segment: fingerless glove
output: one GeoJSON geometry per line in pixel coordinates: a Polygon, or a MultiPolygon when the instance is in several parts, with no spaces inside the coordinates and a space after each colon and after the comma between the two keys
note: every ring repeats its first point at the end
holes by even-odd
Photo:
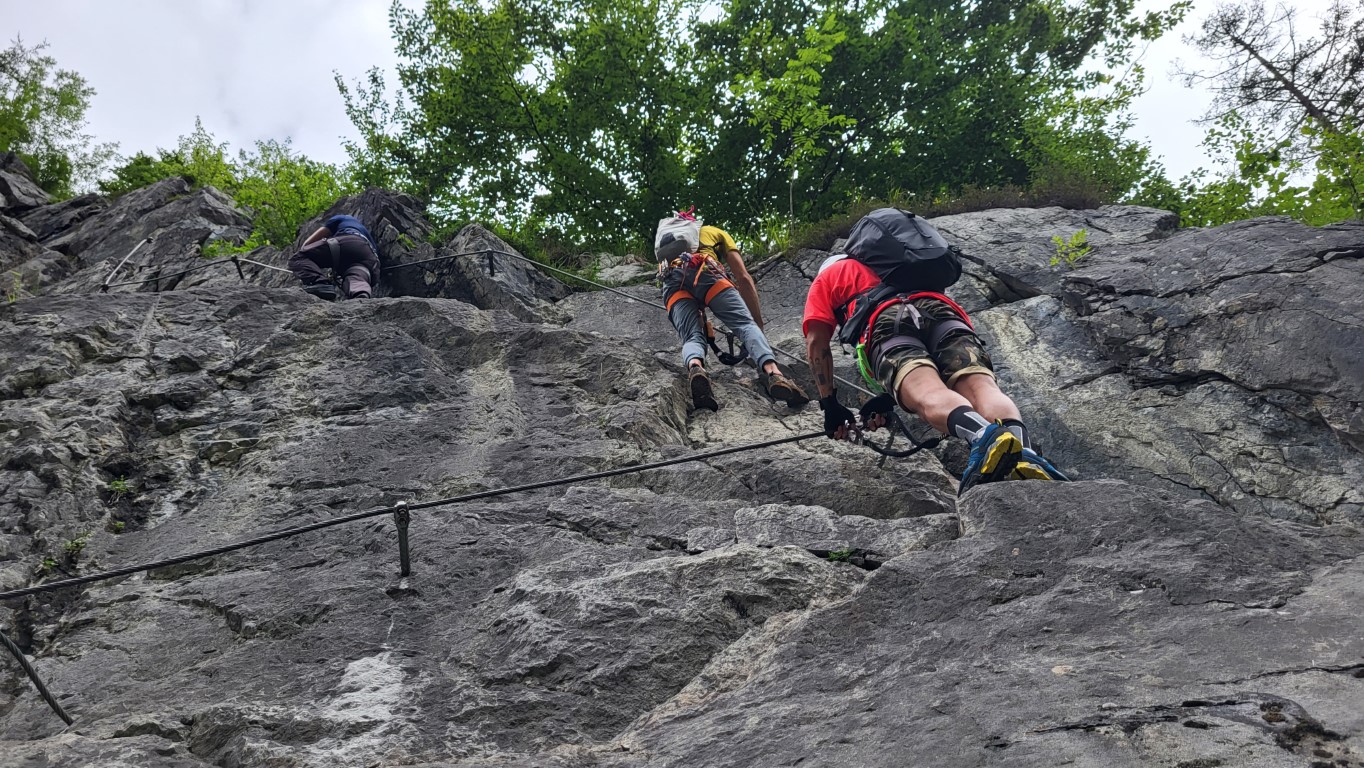
{"type": "Polygon", "coordinates": [[[838,401],[836,390],[827,397],[822,397],[819,401],[820,408],[824,413],[824,430],[827,437],[834,438],[838,429],[843,426],[853,424],[856,416],[838,401]]]}

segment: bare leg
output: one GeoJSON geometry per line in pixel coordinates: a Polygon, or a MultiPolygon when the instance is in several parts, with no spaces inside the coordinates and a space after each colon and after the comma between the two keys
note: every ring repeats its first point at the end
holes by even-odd
{"type": "MultiPolygon", "coordinates": [[[[897,392],[900,405],[908,411],[915,413],[937,430],[945,434],[948,433],[947,420],[952,411],[959,407],[972,405],[967,398],[946,386],[942,381],[936,368],[925,365],[911,370],[901,382],[897,392]]],[[[968,377],[962,377],[959,384],[968,377]]]]}
{"type": "Polygon", "coordinates": [[[953,385],[953,390],[967,401],[958,404],[970,404],[976,412],[989,421],[1010,419],[1021,420],[1021,414],[1013,400],[1003,393],[993,378],[987,374],[973,373],[961,376],[953,385]]]}

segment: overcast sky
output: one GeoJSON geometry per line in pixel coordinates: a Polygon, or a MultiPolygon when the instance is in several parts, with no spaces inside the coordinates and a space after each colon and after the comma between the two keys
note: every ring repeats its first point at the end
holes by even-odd
{"type": "MultiPolygon", "coordinates": [[[[352,82],[374,66],[391,69],[396,63],[387,23],[388,0],[0,0],[0,30],[9,42],[19,35],[29,44],[46,41],[59,66],[79,72],[97,90],[89,114],[89,130],[98,140],[117,142],[124,154],[173,147],[178,136],[191,132],[196,115],[214,136],[240,150],[262,139],[292,137],[296,149],[315,159],[339,163],[346,159],[340,139],[354,135],[333,82],[333,70],[352,82]]],[[[1207,109],[1208,94],[1186,88],[1171,76],[1176,58],[1195,65],[1200,55],[1180,38],[1194,31],[1213,5],[1212,0],[1195,0],[1193,12],[1179,29],[1151,46],[1144,55],[1149,91],[1138,101],[1133,135],[1149,141],[1175,179],[1207,163],[1200,148],[1203,129],[1192,123],[1207,109]]],[[[1309,18],[1323,11],[1330,0],[1289,0],[1309,18]]]]}

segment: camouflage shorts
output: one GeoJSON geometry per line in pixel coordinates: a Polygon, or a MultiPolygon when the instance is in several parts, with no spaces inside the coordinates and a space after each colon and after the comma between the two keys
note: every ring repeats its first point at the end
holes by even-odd
{"type": "MultiPolygon", "coordinates": [[[[933,366],[949,387],[965,374],[981,373],[994,377],[992,362],[979,337],[972,332],[963,329],[949,334],[932,351],[923,346],[901,346],[888,350],[880,359],[871,361],[878,381],[887,392],[896,392],[902,379],[917,367],[933,366]]],[[[896,326],[899,307],[887,307],[878,317],[868,341],[868,349],[874,349],[877,344],[896,335],[912,335],[926,342],[934,325],[940,321],[960,318],[952,307],[940,300],[929,298],[919,298],[910,303],[919,312],[921,327],[916,331],[907,312],[900,318],[898,332],[896,326]]]]}

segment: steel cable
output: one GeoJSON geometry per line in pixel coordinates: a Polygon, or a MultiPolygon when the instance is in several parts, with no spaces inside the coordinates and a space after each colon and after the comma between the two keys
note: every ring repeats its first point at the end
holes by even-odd
{"type": "Polygon", "coordinates": [[[425,502],[376,508],[286,529],[209,549],[169,558],[0,593],[0,601],[98,582],[252,547],[317,530],[392,513],[403,506],[412,511],[427,509],[494,497],[645,471],[825,436],[821,431],[710,451],[695,455],[591,473],[477,492],[425,502]]]}
{"type": "Polygon", "coordinates": [[[4,633],[0,631],[0,639],[18,661],[26,674],[44,699],[59,717],[69,726],[74,721],[50,692],[24,655],[21,649],[8,638],[4,633]]]}

